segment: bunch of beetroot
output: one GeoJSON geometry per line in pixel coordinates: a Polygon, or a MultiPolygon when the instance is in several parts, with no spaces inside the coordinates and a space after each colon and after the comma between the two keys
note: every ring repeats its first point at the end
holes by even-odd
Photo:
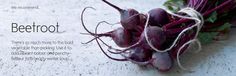
{"type": "MultiPolygon", "coordinates": [[[[181,54],[190,46],[188,45],[183,47],[184,44],[193,39],[194,39],[197,32],[197,27],[185,32],[179,38],[176,43],[175,41],[177,37],[183,30],[192,26],[197,23],[190,19],[178,17],[169,13],[165,10],[161,8],[156,8],[149,11],[148,14],[143,14],[134,9],[122,9],[111,3],[105,0],[101,0],[110,6],[116,9],[120,14],[120,24],[123,26],[112,31],[98,34],[97,29],[99,24],[104,23],[111,24],[105,21],[100,22],[97,26],[94,33],[89,31],[85,26],[83,19],[83,15],[86,9],[90,8],[95,9],[91,7],[86,7],[81,14],[81,18],[82,24],[85,30],[91,35],[96,37],[87,43],[88,43],[94,40],[98,43],[98,45],[104,54],[111,59],[119,61],[130,61],[136,64],[145,66],[147,65],[151,65],[156,68],[160,71],[168,71],[172,67],[174,60],[176,60],[178,53],[181,54]],[[112,38],[115,43],[120,47],[125,49],[116,49],[102,41],[101,37],[108,37],[112,38]],[[108,47],[107,51],[112,54],[117,54],[123,57],[122,59],[112,57],[102,48],[100,42],[101,42],[108,47]],[[171,49],[170,47],[174,44],[174,45],[171,49]],[[167,49],[167,51],[162,51],[167,49]],[[150,25],[146,27],[146,25],[150,25]],[[154,49],[160,50],[158,51],[154,49]]],[[[235,13],[236,7],[236,0],[168,0],[165,4],[169,9],[176,14],[184,16],[189,16],[185,13],[178,12],[178,10],[182,9],[186,7],[190,7],[198,12],[203,16],[204,20],[204,24],[199,34],[198,35],[198,39],[203,43],[208,42],[212,40],[216,40],[218,36],[219,36],[228,32],[230,27],[230,23],[228,23],[232,18],[236,12],[235,13]]]]}

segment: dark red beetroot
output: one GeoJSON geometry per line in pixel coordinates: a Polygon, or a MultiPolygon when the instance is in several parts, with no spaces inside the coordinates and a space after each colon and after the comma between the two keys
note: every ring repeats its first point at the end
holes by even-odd
{"type": "MultiPolygon", "coordinates": [[[[95,36],[97,38],[104,36],[105,37],[111,37],[116,44],[121,47],[126,47],[132,45],[132,43],[133,41],[134,42],[133,40],[132,42],[131,35],[132,36],[130,32],[122,27],[119,28],[109,32],[100,34],[96,34],[89,31],[86,27],[83,20],[84,13],[86,9],[90,8],[95,9],[91,7],[87,7],[85,8],[84,8],[83,12],[82,10],[81,19],[82,25],[87,32],[91,35],[95,36]]],[[[105,23],[109,24],[108,22],[102,21],[103,22],[99,22],[97,26],[98,28],[98,25],[102,24],[100,23],[105,23]]]]}
{"type": "Polygon", "coordinates": [[[127,47],[131,45],[132,45],[132,41],[130,32],[129,32],[122,27],[121,27],[119,28],[118,28],[112,31],[106,33],[100,34],[93,34],[94,37],[95,35],[98,39],[98,37],[103,37],[101,36],[106,37],[111,37],[116,44],[120,47],[127,47]]]}
{"type": "Polygon", "coordinates": [[[104,2],[114,8],[120,12],[121,17],[120,21],[122,25],[125,29],[137,31],[142,32],[141,28],[142,29],[146,19],[145,18],[143,15],[139,14],[139,12],[134,9],[129,9],[125,10],[120,8],[113,4],[112,4],[109,2],[105,0],[101,0],[104,2]]]}
{"type": "Polygon", "coordinates": [[[129,31],[124,29],[125,28],[121,27],[117,29],[111,32],[110,31],[110,35],[115,43],[119,46],[122,47],[126,47],[131,45],[132,43],[131,35],[129,31]]]}
{"type": "MultiPolygon", "coordinates": [[[[161,47],[166,40],[166,36],[164,32],[160,27],[156,26],[151,26],[147,27],[147,36],[149,41],[155,48],[160,49],[164,49],[161,47]]],[[[148,43],[145,37],[145,32],[143,32],[140,39],[142,40],[143,47],[144,47],[150,50],[153,50],[148,43]]]]}
{"type": "Polygon", "coordinates": [[[140,47],[136,47],[132,49],[131,48],[130,53],[128,57],[133,60],[137,62],[144,62],[150,60],[152,55],[152,51],[150,50],[145,49],[140,47]]]}
{"type": "Polygon", "coordinates": [[[164,9],[160,8],[156,8],[154,9],[153,9],[148,12],[150,16],[149,23],[151,26],[157,26],[161,27],[166,24],[170,22],[168,14],[164,9]]]}
{"type": "Polygon", "coordinates": [[[154,51],[148,50],[140,47],[136,47],[130,50],[131,51],[128,57],[130,60],[132,62],[139,65],[147,65],[151,59],[152,57],[152,52],[154,51]]]}
{"type": "MultiPolygon", "coordinates": [[[[130,61],[140,65],[145,65],[149,63],[151,63],[153,58],[151,58],[153,50],[148,44],[144,35],[144,32],[143,32],[139,39],[139,40],[136,44],[132,45],[133,46],[125,49],[126,50],[121,50],[113,49],[120,53],[115,53],[117,54],[121,54],[128,51],[131,51],[128,57],[124,57],[129,60],[130,60],[130,61]]],[[[163,31],[160,27],[154,26],[151,26],[147,27],[147,33],[148,39],[153,46],[158,49],[162,49],[162,47],[161,47],[165,41],[165,35],[163,31]]],[[[112,48],[111,46],[110,48],[112,48]]],[[[165,56],[164,58],[166,58],[165,56]]],[[[162,69],[161,67],[160,69],[162,69]]]]}
{"type": "MultiPolygon", "coordinates": [[[[166,36],[164,32],[160,27],[156,26],[149,26],[145,29],[147,29],[147,38],[152,45],[156,48],[159,49],[163,49],[161,46],[163,45],[166,39],[166,36]]],[[[153,50],[148,43],[145,37],[145,32],[142,32],[141,36],[139,38],[138,42],[133,45],[131,45],[133,46],[126,49],[128,49],[136,47],[143,47],[145,49],[149,50],[153,50]]]]}
{"type": "Polygon", "coordinates": [[[173,65],[173,63],[171,57],[170,57],[168,52],[161,53],[159,52],[155,52],[154,54],[153,52],[152,59],[153,59],[151,63],[151,64],[160,71],[166,71],[170,70],[173,65]]]}

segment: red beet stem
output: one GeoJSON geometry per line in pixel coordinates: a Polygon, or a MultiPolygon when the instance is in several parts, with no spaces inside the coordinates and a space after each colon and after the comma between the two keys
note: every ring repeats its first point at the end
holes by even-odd
{"type": "MultiPolygon", "coordinates": [[[[171,28],[175,26],[176,25],[190,21],[189,19],[180,19],[180,20],[169,23],[163,26],[163,29],[166,30],[171,28]]],[[[222,8],[231,2],[233,1],[231,0],[229,0],[227,1],[212,9],[207,11],[204,13],[203,14],[204,17],[207,16],[213,12],[217,10],[222,8]]]]}
{"type": "Polygon", "coordinates": [[[104,2],[117,10],[121,13],[125,11],[126,10],[124,10],[113,4],[105,0],[101,0],[104,2]]]}
{"type": "Polygon", "coordinates": [[[175,28],[166,30],[164,31],[168,34],[167,37],[168,35],[172,37],[174,35],[176,35],[183,31],[185,29],[191,26],[192,25],[194,24],[192,23],[187,26],[182,27],[178,28],[175,28]]]}
{"type": "MultiPolygon", "coordinates": [[[[122,59],[120,59],[114,58],[108,55],[101,46],[101,45],[98,40],[98,38],[95,39],[99,47],[104,54],[109,58],[113,60],[120,61],[127,61],[127,59],[126,58],[122,59]]],[[[95,35],[97,32],[98,24],[99,26],[101,23],[105,23],[103,22],[99,22],[97,25],[97,27],[95,29],[95,35]]]]}
{"type": "Polygon", "coordinates": [[[229,0],[225,2],[216,7],[212,9],[207,11],[208,12],[203,13],[204,16],[206,16],[217,10],[222,8],[232,2],[234,0],[229,0]]]}

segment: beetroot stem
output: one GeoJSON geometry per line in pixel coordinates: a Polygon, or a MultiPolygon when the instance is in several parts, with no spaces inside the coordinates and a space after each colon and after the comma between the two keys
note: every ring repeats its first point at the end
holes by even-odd
{"type": "Polygon", "coordinates": [[[84,23],[84,19],[83,18],[85,10],[89,8],[95,10],[97,10],[95,8],[91,7],[85,7],[82,12],[81,15],[81,22],[83,27],[89,34],[94,35],[95,35],[95,34],[89,31],[86,27],[84,23]]]}
{"type": "MultiPolygon", "coordinates": [[[[127,61],[127,59],[120,59],[114,58],[110,56],[105,52],[101,46],[101,45],[98,40],[98,38],[95,38],[96,41],[99,47],[104,54],[109,58],[113,60],[120,61],[127,61]]],[[[104,21],[100,22],[99,22],[95,30],[95,35],[97,33],[97,29],[98,25],[101,25],[99,24],[104,23],[104,21]]]]}
{"type": "MultiPolygon", "coordinates": [[[[163,26],[163,29],[166,30],[171,28],[175,26],[176,25],[186,22],[191,21],[188,19],[180,19],[180,20],[169,23],[163,26]]],[[[229,0],[225,2],[214,8],[210,10],[205,12],[204,14],[203,12],[203,16],[207,16],[213,12],[217,10],[222,8],[231,2],[233,1],[231,0],[229,0]]]]}
{"type": "Polygon", "coordinates": [[[125,11],[126,10],[124,10],[113,4],[105,0],[101,0],[104,2],[117,10],[121,13],[125,11]]]}

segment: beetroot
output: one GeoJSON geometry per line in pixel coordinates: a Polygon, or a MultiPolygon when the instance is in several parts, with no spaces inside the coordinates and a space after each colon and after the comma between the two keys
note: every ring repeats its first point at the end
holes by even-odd
{"type": "MultiPolygon", "coordinates": [[[[162,46],[166,39],[166,36],[164,32],[160,27],[154,26],[150,26],[148,27],[147,28],[147,36],[150,43],[153,44],[154,47],[158,49],[164,49],[160,46],[162,46]]],[[[145,32],[143,32],[140,38],[142,41],[143,46],[142,44],[142,46],[146,48],[151,50],[152,49],[148,43],[145,37],[145,32]]]]}
{"type": "Polygon", "coordinates": [[[154,52],[152,56],[153,60],[151,63],[152,65],[160,71],[166,71],[170,70],[170,69],[173,65],[172,60],[168,53],[168,52],[161,53],[157,52],[155,52],[155,54],[154,52]]]}
{"type": "MultiPolygon", "coordinates": [[[[83,15],[86,7],[82,12],[81,17],[82,24],[84,28],[88,33],[95,38],[89,41],[90,42],[96,40],[97,43],[102,52],[109,58],[118,61],[129,61],[139,65],[151,65],[156,68],[160,71],[166,71],[170,70],[173,65],[174,60],[176,60],[178,64],[181,69],[186,70],[180,63],[179,59],[180,55],[184,53],[191,43],[196,42],[201,50],[201,44],[198,39],[202,34],[200,33],[205,33],[214,32],[219,34],[226,31],[229,24],[226,23],[231,20],[233,14],[235,14],[236,6],[236,2],[233,0],[215,0],[211,1],[205,0],[179,0],[183,2],[182,6],[175,6],[179,10],[171,9],[176,11],[173,13],[160,8],[156,8],[151,10],[146,14],[139,13],[136,9],[122,9],[109,2],[105,0],[102,1],[119,11],[120,15],[120,22],[122,27],[115,29],[109,32],[97,34],[97,27],[102,23],[111,24],[105,21],[99,22],[95,30],[95,33],[90,32],[85,26],[83,19],[83,15]],[[112,38],[115,43],[123,49],[118,49],[111,46],[105,43],[100,37],[108,37],[112,38]],[[123,58],[115,58],[110,56],[101,46],[100,41],[108,48],[107,51],[114,55],[119,55],[123,58]]],[[[177,2],[171,0],[169,2],[177,2]]],[[[171,3],[168,7],[172,7],[171,3]]],[[[92,7],[87,7],[88,8],[92,7]]]]}
{"type": "Polygon", "coordinates": [[[128,55],[129,59],[130,59],[137,62],[142,62],[149,61],[151,59],[152,51],[150,50],[145,49],[140,47],[136,47],[130,50],[130,52],[129,57],[128,55]]]}
{"type": "MultiPolygon", "coordinates": [[[[125,47],[130,46],[132,42],[131,37],[131,33],[127,30],[122,27],[118,28],[115,30],[105,33],[99,34],[95,34],[89,31],[86,27],[83,20],[83,15],[85,11],[87,8],[85,8],[82,13],[81,16],[81,21],[84,28],[89,34],[95,36],[96,38],[104,36],[105,37],[111,37],[117,45],[121,47],[125,47]]],[[[104,22],[100,22],[98,25],[101,23],[106,23],[108,22],[102,21],[104,22]]],[[[87,7],[90,8],[92,7],[87,7]]]]}
{"type": "Polygon", "coordinates": [[[146,20],[144,16],[139,14],[139,12],[134,9],[129,9],[125,10],[120,8],[109,2],[105,0],[101,0],[104,2],[114,8],[118,11],[119,11],[121,17],[120,21],[122,25],[125,29],[131,30],[140,31],[140,28],[144,28],[142,27],[144,24],[145,20],[146,20]]]}
{"type": "Polygon", "coordinates": [[[156,8],[154,9],[153,9],[148,12],[150,16],[149,24],[152,26],[157,26],[161,27],[166,24],[170,22],[168,14],[164,9],[160,8],[156,8]]]}

